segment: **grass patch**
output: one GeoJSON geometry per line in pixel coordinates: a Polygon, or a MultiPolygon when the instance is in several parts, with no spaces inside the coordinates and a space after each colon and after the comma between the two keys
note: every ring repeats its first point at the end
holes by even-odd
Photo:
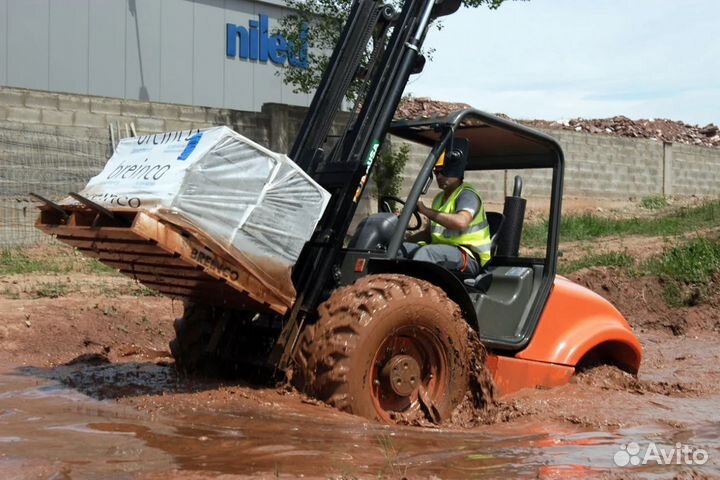
{"type": "Polygon", "coordinates": [[[612,252],[605,254],[594,254],[588,255],[577,260],[571,261],[566,263],[561,260],[558,266],[558,272],[561,274],[568,274],[585,268],[596,267],[615,267],[626,268],[634,266],[634,260],[630,255],[620,252],[612,252]]]}
{"type": "Polygon", "coordinates": [[[149,288],[136,281],[128,284],[120,283],[122,284],[108,283],[110,284],[104,282],[97,285],[100,294],[106,297],[113,298],[120,296],[127,295],[138,297],[158,297],[163,295],[163,294],[155,290],[149,288]]]}
{"type": "Polygon", "coordinates": [[[630,275],[655,276],[663,281],[663,298],[670,307],[683,307],[697,305],[706,301],[714,285],[713,281],[720,273],[720,238],[702,238],[698,237],[666,250],[661,254],[651,257],[638,265],[627,252],[613,252],[605,254],[589,254],[577,260],[565,262],[560,258],[558,273],[568,274],[584,268],[597,267],[616,267],[624,269],[630,275]]]}
{"type": "Polygon", "coordinates": [[[658,257],[652,258],[647,261],[646,266],[649,273],[668,279],[686,283],[707,283],[716,272],[720,271],[720,240],[703,238],[697,238],[668,250],[658,257]]]}
{"type": "Polygon", "coordinates": [[[108,266],[97,260],[92,258],[84,258],[84,268],[87,273],[105,274],[108,273],[115,273],[118,271],[113,268],[108,266]]]}
{"type": "Polygon", "coordinates": [[[38,298],[56,298],[64,296],[68,293],[68,287],[66,283],[60,282],[41,282],[35,287],[34,296],[38,298]]]}
{"type": "MultiPolygon", "coordinates": [[[[649,218],[641,218],[619,219],[605,218],[590,214],[565,216],[561,219],[560,232],[561,241],[576,241],[589,240],[606,236],[638,235],[649,236],[677,235],[703,228],[716,226],[720,225],[720,201],[712,201],[696,207],[684,207],[660,216],[649,218]]],[[[547,237],[548,225],[547,221],[526,225],[523,230],[523,245],[527,247],[537,247],[545,245],[547,237]]]]}
{"type": "Polygon", "coordinates": [[[51,255],[35,257],[27,254],[22,248],[3,248],[0,252],[0,274],[58,273],[94,273],[101,274],[114,272],[115,270],[94,259],[88,258],[73,250],[69,250],[62,252],[55,252],[51,255]]]}
{"type": "Polygon", "coordinates": [[[144,286],[138,283],[137,288],[126,293],[138,297],[159,297],[164,295],[161,292],[144,286]]]}
{"type": "Polygon", "coordinates": [[[36,272],[40,271],[52,273],[58,273],[57,265],[53,263],[40,260],[32,259],[24,254],[18,249],[4,248],[0,256],[0,273],[5,274],[23,274],[36,272]]]}
{"type": "Polygon", "coordinates": [[[696,238],[682,245],[677,246],[666,251],[662,254],[645,262],[642,269],[648,274],[655,275],[663,279],[665,283],[663,294],[666,302],[671,306],[691,306],[702,302],[707,295],[709,286],[713,277],[720,272],[720,239],[696,238]]]}
{"type": "Polygon", "coordinates": [[[650,210],[659,210],[669,206],[667,199],[661,195],[645,197],[640,201],[640,207],[650,210]]]}

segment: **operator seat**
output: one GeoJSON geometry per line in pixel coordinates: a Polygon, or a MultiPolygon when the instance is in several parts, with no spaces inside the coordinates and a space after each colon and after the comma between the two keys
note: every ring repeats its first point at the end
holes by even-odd
{"type": "MultiPolygon", "coordinates": [[[[522,198],[522,190],[523,182],[521,176],[515,176],[512,196],[506,197],[502,214],[495,212],[486,212],[491,235],[492,263],[496,256],[503,257],[518,257],[524,219],[526,203],[526,199],[522,198]]],[[[492,268],[486,265],[484,270],[477,276],[463,281],[467,286],[486,292],[492,283],[492,268]]]]}
{"type": "MultiPolygon", "coordinates": [[[[490,232],[491,240],[491,254],[493,258],[497,250],[498,241],[505,218],[502,213],[489,211],[486,215],[490,232]]],[[[468,286],[486,293],[492,282],[492,272],[489,265],[485,265],[479,274],[470,278],[463,278],[463,283],[468,286]]]]}
{"type": "Polygon", "coordinates": [[[488,223],[490,232],[491,240],[491,253],[494,255],[497,249],[497,243],[498,235],[502,227],[505,218],[503,214],[498,212],[486,212],[486,216],[488,223]]]}

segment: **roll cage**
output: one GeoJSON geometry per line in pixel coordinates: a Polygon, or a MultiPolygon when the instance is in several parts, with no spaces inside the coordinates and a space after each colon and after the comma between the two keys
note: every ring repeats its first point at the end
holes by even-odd
{"type": "Polygon", "coordinates": [[[452,113],[444,117],[399,120],[392,123],[388,133],[406,140],[427,146],[431,149],[406,199],[406,206],[399,215],[399,225],[390,242],[385,256],[387,260],[396,259],[413,210],[432,174],[432,170],[441,153],[452,144],[454,138],[465,138],[471,143],[466,171],[534,169],[552,169],[547,243],[544,258],[494,257],[489,266],[533,266],[541,276],[538,289],[522,327],[515,338],[495,338],[483,335],[482,328],[478,328],[484,343],[489,347],[510,350],[521,350],[531,339],[551,291],[555,277],[558,253],[564,162],[563,152],[557,141],[548,135],[494,115],[474,109],[467,109],[452,113]]]}

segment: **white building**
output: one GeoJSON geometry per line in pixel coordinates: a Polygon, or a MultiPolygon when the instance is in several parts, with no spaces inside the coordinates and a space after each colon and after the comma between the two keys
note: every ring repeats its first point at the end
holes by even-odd
{"type": "Polygon", "coordinates": [[[303,68],[301,59],[288,58],[285,39],[271,36],[276,20],[288,12],[279,0],[0,0],[0,83],[0,85],[49,91],[252,111],[259,111],[264,103],[269,102],[308,106],[310,95],[294,94],[276,73],[283,68],[303,68]]]}

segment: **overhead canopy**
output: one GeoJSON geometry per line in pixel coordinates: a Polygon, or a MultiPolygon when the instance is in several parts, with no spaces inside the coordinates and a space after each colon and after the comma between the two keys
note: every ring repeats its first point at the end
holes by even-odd
{"type": "Polygon", "coordinates": [[[402,119],[392,123],[389,132],[394,135],[407,140],[429,146],[433,146],[441,140],[447,129],[454,127],[456,138],[465,138],[470,141],[469,158],[467,170],[480,170],[559,167],[562,163],[562,151],[556,140],[545,134],[497,116],[474,109],[467,109],[452,113],[445,117],[438,117],[415,119],[402,119]]]}

